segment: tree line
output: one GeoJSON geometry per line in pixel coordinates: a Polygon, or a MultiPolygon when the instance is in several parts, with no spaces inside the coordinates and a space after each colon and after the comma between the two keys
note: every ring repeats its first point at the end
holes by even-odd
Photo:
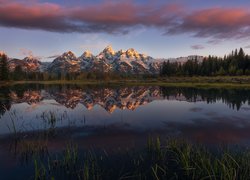
{"type": "Polygon", "coordinates": [[[219,76],[223,76],[227,75],[231,76],[236,75],[250,75],[250,56],[246,55],[242,48],[238,50],[232,51],[229,55],[225,55],[224,58],[222,58],[215,56],[211,56],[205,57],[200,63],[196,58],[188,60],[184,63],[176,62],[172,62],[168,61],[163,63],[160,70],[160,76],[219,76]]]}

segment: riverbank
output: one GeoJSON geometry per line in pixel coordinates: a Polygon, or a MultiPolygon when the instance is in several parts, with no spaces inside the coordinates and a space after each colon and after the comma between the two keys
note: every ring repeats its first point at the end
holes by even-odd
{"type": "Polygon", "coordinates": [[[40,81],[14,81],[2,82],[1,81],[0,86],[9,86],[19,84],[35,83],[40,84],[69,84],[92,85],[155,85],[166,86],[189,87],[241,87],[250,88],[250,76],[219,76],[215,77],[172,77],[158,78],[154,78],[140,79],[142,78],[135,79],[131,79],[109,80],[62,80],[40,81]]]}

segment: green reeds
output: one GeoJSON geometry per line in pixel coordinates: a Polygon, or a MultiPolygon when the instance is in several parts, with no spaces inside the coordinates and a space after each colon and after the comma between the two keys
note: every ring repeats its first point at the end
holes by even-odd
{"type": "Polygon", "coordinates": [[[82,179],[86,180],[93,179],[167,179],[207,179],[211,180],[218,179],[236,180],[241,179],[248,179],[250,172],[250,151],[246,147],[237,151],[233,149],[218,149],[214,150],[210,148],[194,143],[189,142],[181,139],[170,138],[164,141],[157,137],[158,138],[149,138],[146,148],[136,151],[128,150],[126,153],[122,152],[108,154],[104,151],[100,152],[91,151],[87,150],[82,152],[78,150],[77,146],[72,144],[68,145],[61,155],[56,155],[54,159],[50,155],[49,163],[45,164],[41,163],[38,167],[38,162],[34,160],[35,172],[35,177],[43,177],[59,179],[63,177],[74,179],[82,179]]]}

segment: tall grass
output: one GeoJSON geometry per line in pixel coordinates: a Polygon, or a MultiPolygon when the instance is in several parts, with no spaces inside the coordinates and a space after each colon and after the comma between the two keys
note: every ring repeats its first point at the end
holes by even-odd
{"type": "Polygon", "coordinates": [[[76,145],[69,144],[63,152],[49,157],[48,161],[40,161],[40,165],[38,161],[34,161],[35,170],[34,177],[44,176],[48,179],[54,178],[57,179],[82,179],[86,180],[93,179],[168,179],[211,179],[209,180],[220,179],[234,180],[243,179],[249,179],[250,171],[250,150],[246,148],[234,149],[218,149],[214,150],[198,144],[194,144],[183,140],[177,139],[160,140],[160,138],[149,138],[147,145],[145,148],[138,151],[133,150],[127,151],[121,151],[117,153],[109,154],[104,151],[99,152],[87,150],[88,151],[79,151],[76,145]],[[37,175],[39,171],[40,175],[37,175]]]}

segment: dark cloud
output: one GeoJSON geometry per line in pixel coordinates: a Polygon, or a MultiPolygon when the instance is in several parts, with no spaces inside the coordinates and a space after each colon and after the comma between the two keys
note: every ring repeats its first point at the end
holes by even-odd
{"type": "Polygon", "coordinates": [[[61,55],[53,55],[46,58],[53,59],[54,59],[60,56],[61,55]]]}
{"type": "Polygon", "coordinates": [[[43,3],[36,1],[30,1],[28,5],[21,1],[14,1],[0,0],[0,26],[7,27],[11,27],[27,29],[36,29],[55,32],[69,33],[74,32],[84,33],[93,32],[101,32],[115,34],[125,34],[131,32],[133,28],[143,26],[156,28],[164,32],[171,35],[187,33],[197,37],[210,38],[212,43],[219,39],[242,38],[250,37],[250,13],[247,8],[212,8],[200,10],[191,10],[183,6],[174,4],[159,4],[155,1],[151,1],[145,4],[138,4],[132,1],[105,1],[94,5],[64,6],[53,3],[43,3]]]}
{"type": "Polygon", "coordinates": [[[209,44],[216,45],[222,42],[222,40],[220,39],[211,39],[206,42],[209,44]]]}
{"type": "Polygon", "coordinates": [[[198,50],[206,48],[202,45],[194,45],[190,47],[193,48],[191,49],[198,50]]]}
{"type": "Polygon", "coordinates": [[[248,45],[243,48],[249,49],[250,47],[250,45],[248,45]]]}

